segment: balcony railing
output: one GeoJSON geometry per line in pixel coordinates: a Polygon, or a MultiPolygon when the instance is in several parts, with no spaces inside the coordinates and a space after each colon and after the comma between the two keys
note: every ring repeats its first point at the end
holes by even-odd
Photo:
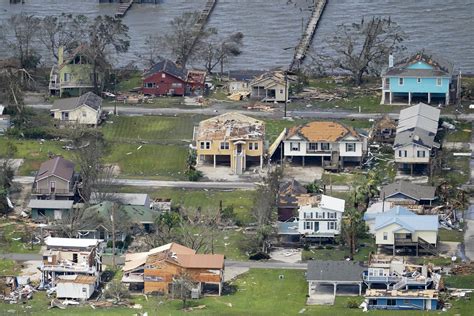
{"type": "Polygon", "coordinates": [[[391,283],[395,283],[401,280],[401,277],[397,276],[375,276],[365,275],[365,273],[363,277],[364,281],[372,282],[391,283]]]}
{"type": "Polygon", "coordinates": [[[332,153],[332,151],[330,150],[316,150],[307,148],[306,152],[309,153],[320,154],[324,154],[331,155],[332,153]]]}
{"type": "Polygon", "coordinates": [[[71,189],[53,189],[55,190],[46,189],[34,188],[33,191],[34,194],[71,194],[72,196],[73,192],[71,189]]]}

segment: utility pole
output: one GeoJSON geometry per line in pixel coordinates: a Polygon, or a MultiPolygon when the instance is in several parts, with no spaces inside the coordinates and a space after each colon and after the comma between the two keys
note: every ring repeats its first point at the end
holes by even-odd
{"type": "Polygon", "coordinates": [[[112,246],[113,250],[112,257],[112,265],[114,268],[116,267],[115,256],[116,247],[115,242],[115,210],[116,204],[114,203],[112,203],[112,212],[111,216],[112,230],[112,246]]]}
{"type": "Polygon", "coordinates": [[[287,109],[288,93],[288,71],[285,71],[284,74],[285,74],[284,79],[285,77],[285,97],[284,114],[285,119],[287,116],[287,109]]]}

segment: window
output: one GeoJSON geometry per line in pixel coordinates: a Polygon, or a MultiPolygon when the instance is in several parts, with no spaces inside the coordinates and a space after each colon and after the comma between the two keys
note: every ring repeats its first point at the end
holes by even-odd
{"type": "Polygon", "coordinates": [[[221,142],[220,145],[220,149],[223,150],[228,150],[229,148],[229,142],[221,142]]]}
{"type": "Polygon", "coordinates": [[[300,149],[300,144],[301,143],[297,142],[296,143],[290,142],[290,150],[293,151],[299,151],[300,149]]]}
{"type": "Polygon", "coordinates": [[[355,152],[356,150],[356,144],[354,143],[346,143],[346,152],[355,152]]]}
{"type": "Polygon", "coordinates": [[[83,293],[86,293],[87,292],[87,288],[83,287],[82,290],[83,293]]]}
{"type": "Polygon", "coordinates": [[[85,111],[82,112],[82,117],[87,117],[87,112],[85,111]]]}
{"type": "Polygon", "coordinates": [[[145,87],[148,88],[152,88],[156,87],[156,83],[145,83],[145,87]]]}
{"type": "Polygon", "coordinates": [[[387,299],[387,306],[395,306],[396,304],[396,299],[387,299]]]}
{"type": "Polygon", "coordinates": [[[422,81],[422,79],[421,78],[417,78],[417,82],[419,85],[422,81]]]}
{"type": "Polygon", "coordinates": [[[304,212],[304,218],[307,219],[312,219],[313,217],[313,213],[311,212],[304,212]]]}
{"type": "Polygon", "coordinates": [[[46,213],[44,209],[38,209],[37,212],[38,216],[46,216],[46,213]]]}
{"type": "Polygon", "coordinates": [[[329,143],[321,143],[321,149],[322,151],[326,151],[330,149],[329,143]]]}
{"type": "Polygon", "coordinates": [[[325,218],[325,212],[316,212],[316,218],[323,219],[325,218]]]}
{"type": "Polygon", "coordinates": [[[335,219],[336,217],[336,213],[334,212],[328,212],[328,218],[331,219],[335,219]]]}
{"type": "Polygon", "coordinates": [[[328,222],[328,230],[336,230],[337,228],[337,223],[335,222],[328,222]]]}
{"type": "Polygon", "coordinates": [[[164,73],[163,72],[161,77],[163,78],[166,78],[166,74],[164,73]]]}
{"type": "Polygon", "coordinates": [[[172,83],[171,87],[174,88],[181,88],[182,87],[182,83],[172,83]]]}
{"type": "Polygon", "coordinates": [[[318,149],[318,143],[309,143],[308,146],[308,151],[313,152],[317,151],[318,149]]]}
{"type": "Polygon", "coordinates": [[[207,142],[201,142],[200,144],[200,148],[203,149],[210,149],[210,142],[206,141],[207,142]]]}
{"type": "Polygon", "coordinates": [[[312,230],[312,222],[305,222],[304,225],[304,229],[308,230],[312,230]]]}
{"type": "Polygon", "coordinates": [[[398,156],[401,157],[407,157],[407,151],[405,150],[399,150],[398,152],[398,156]]]}
{"type": "Polygon", "coordinates": [[[73,263],[78,263],[78,254],[77,253],[73,253],[72,260],[73,263]]]}
{"type": "Polygon", "coordinates": [[[411,304],[411,301],[408,299],[404,299],[403,302],[404,306],[405,305],[411,304]]]}
{"type": "Polygon", "coordinates": [[[248,144],[249,150],[253,150],[253,143],[250,143],[248,144]]]}
{"type": "Polygon", "coordinates": [[[258,150],[259,147],[257,142],[255,143],[254,144],[254,150],[258,150]]]}
{"type": "Polygon", "coordinates": [[[383,234],[383,240],[388,240],[388,234],[389,233],[385,232],[383,234]]]}
{"type": "Polygon", "coordinates": [[[50,184],[50,192],[53,193],[55,192],[55,183],[56,185],[55,181],[51,181],[50,184]]]}
{"type": "Polygon", "coordinates": [[[402,86],[404,85],[404,78],[399,78],[399,85],[402,86]]]}
{"type": "Polygon", "coordinates": [[[442,86],[442,79],[441,78],[437,78],[436,83],[437,86],[442,86]]]}
{"type": "Polygon", "coordinates": [[[283,89],[280,89],[280,94],[283,94],[283,89]]]}
{"type": "Polygon", "coordinates": [[[424,150],[418,150],[417,153],[417,157],[422,158],[424,158],[426,153],[424,150]]]}
{"type": "Polygon", "coordinates": [[[71,74],[69,73],[64,73],[64,81],[67,82],[71,80],[71,74]]]}

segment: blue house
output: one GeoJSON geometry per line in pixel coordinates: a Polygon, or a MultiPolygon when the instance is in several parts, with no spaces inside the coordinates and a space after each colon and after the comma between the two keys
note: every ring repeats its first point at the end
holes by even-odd
{"type": "Polygon", "coordinates": [[[438,307],[438,290],[390,290],[368,289],[365,295],[367,307],[368,310],[376,309],[377,310],[436,310],[438,307]]]}
{"type": "Polygon", "coordinates": [[[433,103],[449,105],[451,100],[455,100],[459,95],[460,91],[460,75],[453,77],[453,72],[454,68],[453,64],[439,57],[436,57],[422,50],[414,55],[394,64],[394,57],[390,54],[388,67],[382,73],[382,97],[381,104],[391,104],[395,103],[412,104],[412,102],[423,102],[429,104],[433,103]]]}

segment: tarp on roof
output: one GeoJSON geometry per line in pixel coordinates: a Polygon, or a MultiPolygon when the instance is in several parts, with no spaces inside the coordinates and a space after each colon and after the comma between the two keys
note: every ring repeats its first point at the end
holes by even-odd
{"type": "Polygon", "coordinates": [[[71,209],[73,205],[73,201],[69,200],[43,200],[31,199],[27,207],[29,208],[46,209],[71,209]]]}
{"type": "Polygon", "coordinates": [[[99,244],[103,240],[95,239],[87,239],[69,238],[65,238],[53,237],[49,236],[45,238],[45,244],[49,247],[60,247],[83,248],[87,248],[95,246],[99,244]]]}

